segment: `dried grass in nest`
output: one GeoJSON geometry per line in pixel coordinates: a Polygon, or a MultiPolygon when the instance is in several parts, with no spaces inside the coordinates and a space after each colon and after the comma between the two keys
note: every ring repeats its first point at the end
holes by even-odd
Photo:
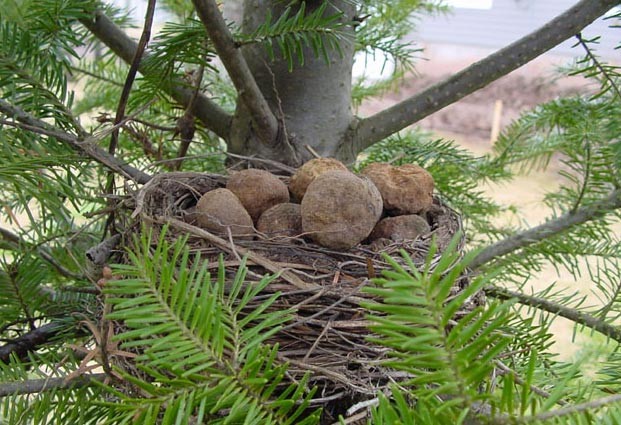
{"type": "MultiPolygon", "coordinates": [[[[333,251],[308,242],[300,238],[270,239],[260,236],[254,240],[235,240],[219,237],[191,224],[191,210],[202,194],[225,185],[228,177],[220,175],[192,173],[169,173],[155,177],[136,194],[134,217],[155,227],[169,224],[167,237],[189,234],[188,245],[194,251],[198,251],[216,267],[218,255],[224,254],[224,263],[231,275],[235,273],[243,256],[248,256],[249,280],[258,279],[266,273],[280,273],[280,277],[268,286],[260,298],[269,296],[278,291],[281,295],[276,302],[275,308],[293,309],[296,318],[269,341],[280,345],[279,357],[290,364],[288,372],[291,380],[298,380],[309,371],[311,375],[310,383],[318,388],[312,404],[324,407],[324,422],[329,423],[340,414],[363,418],[365,401],[372,399],[391,382],[404,378],[401,373],[382,367],[381,360],[385,357],[386,349],[370,344],[366,339],[369,335],[366,311],[359,304],[371,297],[360,290],[370,283],[370,279],[389,266],[381,257],[384,252],[399,261],[399,251],[403,249],[408,252],[415,264],[423,265],[429,251],[431,240],[434,235],[439,248],[432,266],[453,237],[462,227],[459,215],[436,199],[431,233],[415,240],[388,243],[380,249],[360,245],[346,252],[333,251]]],[[[462,315],[483,302],[482,293],[469,301],[462,309],[462,315]]],[[[458,294],[468,282],[463,277],[452,290],[458,294]]],[[[463,249],[463,237],[458,248],[463,249]]]]}

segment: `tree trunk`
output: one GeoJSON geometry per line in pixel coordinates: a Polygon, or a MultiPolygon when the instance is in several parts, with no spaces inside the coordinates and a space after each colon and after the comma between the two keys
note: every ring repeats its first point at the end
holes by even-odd
{"type": "MultiPolygon", "coordinates": [[[[352,161],[355,157],[344,155],[340,145],[347,137],[347,133],[353,118],[351,107],[351,74],[354,53],[353,28],[349,26],[343,29],[351,34],[351,38],[340,41],[341,51],[329,50],[329,63],[322,57],[316,57],[310,46],[304,47],[304,63],[302,67],[296,56],[291,72],[288,63],[283,57],[277,46],[274,46],[275,57],[271,60],[264,45],[256,44],[245,46],[242,52],[259,87],[280,125],[279,135],[276,140],[269,142],[259,140],[255,133],[249,112],[243,103],[239,102],[232,124],[229,140],[229,150],[233,153],[258,156],[296,165],[312,157],[311,151],[325,157],[336,157],[345,161],[352,161]]],[[[269,9],[273,17],[280,17],[287,3],[277,0],[245,0],[242,27],[244,33],[251,34],[258,26],[266,21],[269,9]]],[[[333,15],[339,10],[343,12],[342,22],[352,22],[356,9],[348,0],[333,1],[326,14],[333,15]]],[[[314,10],[322,2],[312,1],[307,3],[307,12],[314,10]]]]}

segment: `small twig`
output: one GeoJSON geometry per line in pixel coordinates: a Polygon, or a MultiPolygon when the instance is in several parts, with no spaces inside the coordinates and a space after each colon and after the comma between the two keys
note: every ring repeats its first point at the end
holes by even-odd
{"type": "Polygon", "coordinates": [[[12,395],[19,395],[36,394],[48,391],[56,390],[82,388],[92,385],[94,381],[103,382],[107,377],[105,373],[97,373],[93,374],[83,375],[67,381],[66,378],[57,378],[35,379],[16,382],[10,382],[0,383],[0,397],[4,397],[12,395]]]}
{"type": "MultiPolygon", "coordinates": [[[[50,253],[45,247],[40,246],[34,247],[38,255],[55,269],[61,275],[68,278],[78,280],[83,280],[87,278],[85,276],[71,271],[62,266],[50,253]]],[[[21,245],[24,246],[33,246],[5,228],[0,228],[0,237],[13,245],[17,248],[21,245]]]]}
{"type": "Polygon", "coordinates": [[[609,324],[602,320],[588,314],[566,306],[556,303],[544,298],[536,297],[494,286],[485,287],[485,292],[487,295],[501,299],[516,299],[519,303],[537,308],[560,316],[599,332],[608,337],[618,342],[621,342],[621,328],[609,324]]]}
{"type": "Polygon", "coordinates": [[[326,334],[331,328],[332,321],[328,321],[328,322],[323,328],[321,332],[317,337],[308,351],[305,355],[302,360],[303,362],[307,362],[310,357],[318,345],[326,334]]]}
{"type": "Polygon", "coordinates": [[[600,217],[613,210],[621,208],[621,189],[617,189],[610,193],[610,195],[606,198],[563,215],[540,225],[506,238],[483,249],[472,261],[468,266],[472,269],[476,269],[488,262],[515,251],[529,246],[556,235],[572,227],[600,217]]]}
{"type": "Polygon", "coordinates": [[[314,158],[321,158],[321,156],[317,153],[313,147],[307,144],[304,146],[314,158]]]}
{"type": "Polygon", "coordinates": [[[349,416],[362,409],[367,408],[371,406],[375,406],[379,404],[379,398],[375,397],[375,398],[359,402],[350,407],[346,412],[346,415],[349,416]]]}
{"type": "MultiPolygon", "coordinates": [[[[115,125],[120,123],[124,118],[126,106],[135,78],[137,74],[142,57],[150,38],[151,30],[155,8],[156,0],[149,0],[145,16],[145,21],[140,39],[128,72],[119,101],[114,122],[115,125]]],[[[108,152],[114,156],[118,143],[118,128],[111,133],[111,138],[108,152]]]]}
{"type": "MultiPolygon", "coordinates": [[[[310,289],[318,287],[317,285],[305,282],[289,271],[281,269],[277,264],[266,258],[248,249],[235,245],[236,251],[240,254],[247,257],[249,261],[262,266],[267,270],[273,273],[277,273],[282,279],[301,289],[310,289]]],[[[171,217],[160,217],[152,218],[157,224],[169,224],[174,227],[204,239],[227,252],[232,253],[230,243],[224,239],[202,229],[171,217]]]]}
{"type": "Polygon", "coordinates": [[[181,141],[176,157],[176,161],[170,165],[172,170],[179,170],[187,153],[194,136],[196,128],[194,123],[195,119],[194,115],[192,112],[196,100],[198,96],[204,75],[205,65],[201,64],[195,79],[195,89],[182,117],[177,120],[177,125],[175,131],[179,133],[181,141]]]}
{"type": "Polygon", "coordinates": [[[489,423],[497,425],[531,423],[539,423],[550,419],[557,418],[604,407],[612,404],[621,402],[621,394],[616,394],[611,396],[598,399],[583,403],[572,405],[554,410],[548,411],[531,416],[515,417],[517,416],[505,416],[492,418],[489,423]]]}
{"type": "Polygon", "coordinates": [[[610,86],[616,94],[619,99],[621,99],[621,91],[617,85],[615,79],[611,77],[608,72],[593,53],[590,48],[582,37],[581,33],[575,34],[575,36],[580,44],[586,52],[587,56],[593,63],[606,80],[610,85],[610,86]]]}
{"type": "MultiPolygon", "coordinates": [[[[519,385],[526,386],[526,382],[513,370],[507,366],[499,360],[495,360],[494,362],[499,369],[500,369],[502,374],[508,374],[512,375],[514,382],[519,385]]],[[[546,398],[550,398],[552,394],[536,386],[532,385],[528,385],[528,386],[532,392],[546,398]]],[[[562,406],[569,405],[565,400],[559,399],[556,403],[562,406]]]]}
{"type": "Polygon", "coordinates": [[[38,119],[18,107],[14,106],[0,98],[0,111],[9,117],[13,118],[14,121],[4,120],[0,120],[1,124],[9,125],[54,138],[68,145],[75,150],[82,153],[121,175],[134,180],[141,185],[151,180],[151,176],[119,160],[119,159],[97,146],[96,141],[108,134],[109,130],[105,130],[103,136],[100,134],[82,140],[76,136],[68,133],[57,128],[48,123],[38,119]]]}
{"type": "Polygon", "coordinates": [[[358,423],[369,416],[367,412],[362,412],[347,418],[342,421],[336,422],[331,425],[351,424],[358,423]]]}
{"type": "Polygon", "coordinates": [[[89,76],[109,83],[119,87],[123,87],[123,84],[119,82],[114,80],[94,73],[85,69],[74,66],[70,66],[69,68],[73,71],[84,74],[89,76]]]}

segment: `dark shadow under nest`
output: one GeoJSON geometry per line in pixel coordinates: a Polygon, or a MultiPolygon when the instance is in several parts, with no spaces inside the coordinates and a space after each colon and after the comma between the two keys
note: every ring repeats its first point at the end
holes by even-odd
{"type": "MultiPolygon", "coordinates": [[[[416,265],[423,265],[434,237],[439,248],[433,263],[462,227],[459,215],[436,198],[432,212],[427,215],[432,232],[414,240],[390,241],[374,246],[361,244],[345,252],[329,250],[300,238],[270,239],[258,234],[254,240],[233,239],[224,235],[219,236],[192,225],[191,212],[201,195],[207,191],[226,186],[227,176],[201,173],[177,172],[157,175],[139,191],[133,194],[130,204],[133,209],[130,232],[139,232],[143,222],[157,233],[163,225],[168,225],[166,237],[173,238],[189,235],[188,246],[215,265],[219,256],[223,255],[227,273],[234,276],[243,257],[247,255],[248,281],[258,280],[266,274],[279,273],[279,277],[264,290],[266,296],[278,292],[282,293],[276,302],[276,308],[294,309],[295,319],[269,340],[279,344],[279,360],[289,363],[288,376],[293,380],[300,379],[305,373],[311,373],[310,384],[317,388],[311,407],[323,407],[322,423],[334,423],[340,415],[351,417],[349,423],[356,423],[354,418],[365,419],[368,413],[365,402],[373,399],[392,382],[398,381],[404,377],[380,364],[386,353],[386,348],[371,345],[366,339],[370,334],[365,310],[359,304],[370,296],[360,290],[389,266],[381,257],[384,252],[399,261],[399,252],[403,249],[409,254],[416,265]]],[[[484,302],[482,293],[468,301],[469,305],[464,305],[461,314],[484,302]]],[[[465,276],[454,286],[453,293],[458,293],[469,283],[465,276]]],[[[462,251],[464,242],[463,236],[458,248],[462,251]]],[[[286,181],[289,177],[279,177],[286,181]]]]}

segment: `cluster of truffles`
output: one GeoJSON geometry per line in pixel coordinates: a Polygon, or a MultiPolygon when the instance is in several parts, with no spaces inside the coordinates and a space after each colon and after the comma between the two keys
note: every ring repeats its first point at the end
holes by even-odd
{"type": "Polygon", "coordinates": [[[230,177],[225,188],[209,191],[200,198],[196,207],[196,224],[215,233],[227,235],[229,231],[234,237],[251,238],[258,232],[268,237],[305,237],[324,247],[337,250],[347,250],[364,241],[413,239],[431,230],[424,215],[431,206],[434,183],[431,175],[421,167],[411,164],[395,166],[385,163],[375,163],[367,166],[359,176],[350,171],[339,161],[328,158],[318,158],[305,163],[292,177],[288,186],[276,176],[264,170],[249,169],[237,172],[230,177]]]}

